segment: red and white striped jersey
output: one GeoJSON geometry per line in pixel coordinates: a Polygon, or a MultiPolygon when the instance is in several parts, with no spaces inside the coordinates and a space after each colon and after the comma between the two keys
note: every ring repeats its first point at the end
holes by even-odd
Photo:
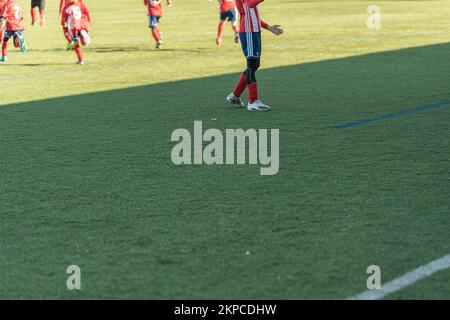
{"type": "Polygon", "coordinates": [[[237,7],[240,14],[240,32],[261,32],[261,28],[267,29],[269,25],[260,19],[258,10],[257,5],[265,0],[236,0],[237,7]]]}

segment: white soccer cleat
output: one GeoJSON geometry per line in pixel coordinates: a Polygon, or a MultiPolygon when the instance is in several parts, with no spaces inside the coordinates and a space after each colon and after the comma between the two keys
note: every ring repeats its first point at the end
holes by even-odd
{"type": "Polygon", "coordinates": [[[87,46],[91,44],[91,39],[87,31],[82,29],[80,33],[83,39],[85,45],[87,46]]]}
{"type": "Polygon", "coordinates": [[[239,108],[243,108],[245,106],[241,99],[241,98],[235,96],[234,93],[230,93],[227,97],[226,100],[231,104],[239,108]]]}
{"type": "Polygon", "coordinates": [[[256,102],[250,103],[248,104],[247,109],[247,110],[252,111],[268,111],[272,108],[271,107],[264,104],[259,100],[254,101],[256,102]]]}

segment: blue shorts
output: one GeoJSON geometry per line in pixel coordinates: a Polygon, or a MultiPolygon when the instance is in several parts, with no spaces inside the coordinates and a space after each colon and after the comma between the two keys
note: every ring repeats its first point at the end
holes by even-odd
{"type": "Polygon", "coordinates": [[[261,42],[261,33],[259,32],[242,32],[238,35],[240,36],[240,41],[244,54],[247,59],[250,58],[260,58],[261,56],[262,47],[261,42]]]}
{"type": "Polygon", "coordinates": [[[159,21],[161,17],[162,16],[158,16],[150,15],[148,16],[149,22],[149,28],[153,28],[158,26],[159,21]]]}
{"type": "Polygon", "coordinates": [[[225,12],[220,13],[220,20],[224,21],[227,20],[233,22],[237,22],[237,11],[236,9],[232,9],[232,10],[225,12]]]}
{"type": "Polygon", "coordinates": [[[4,33],[4,40],[9,40],[12,36],[14,39],[18,37],[20,40],[23,36],[23,30],[11,31],[13,30],[6,30],[4,33]]]}

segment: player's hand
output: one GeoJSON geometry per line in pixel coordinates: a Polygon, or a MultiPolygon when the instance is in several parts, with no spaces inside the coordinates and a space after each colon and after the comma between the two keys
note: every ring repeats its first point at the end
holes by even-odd
{"type": "Polygon", "coordinates": [[[269,26],[268,29],[269,31],[278,36],[279,36],[284,33],[284,31],[281,27],[280,25],[272,25],[274,26],[269,26]]]}
{"type": "Polygon", "coordinates": [[[172,0],[167,0],[167,6],[170,7],[171,7],[173,3],[172,4],[172,0]]]}

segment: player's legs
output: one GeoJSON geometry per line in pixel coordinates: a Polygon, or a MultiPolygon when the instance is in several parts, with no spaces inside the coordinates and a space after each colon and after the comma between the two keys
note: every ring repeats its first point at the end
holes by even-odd
{"type": "Polygon", "coordinates": [[[271,108],[261,103],[258,98],[258,88],[256,76],[256,73],[260,66],[261,48],[261,35],[257,32],[244,32],[239,34],[242,47],[245,56],[247,60],[247,67],[245,71],[241,76],[233,92],[233,96],[239,99],[246,87],[248,88],[248,98],[249,102],[248,106],[248,110],[263,111],[267,111],[271,108]]]}
{"type": "Polygon", "coordinates": [[[156,47],[157,49],[161,48],[162,44],[161,37],[161,33],[159,27],[159,21],[161,17],[160,16],[156,16],[150,15],[149,18],[149,28],[151,28],[152,35],[156,43],[156,47]]]}

